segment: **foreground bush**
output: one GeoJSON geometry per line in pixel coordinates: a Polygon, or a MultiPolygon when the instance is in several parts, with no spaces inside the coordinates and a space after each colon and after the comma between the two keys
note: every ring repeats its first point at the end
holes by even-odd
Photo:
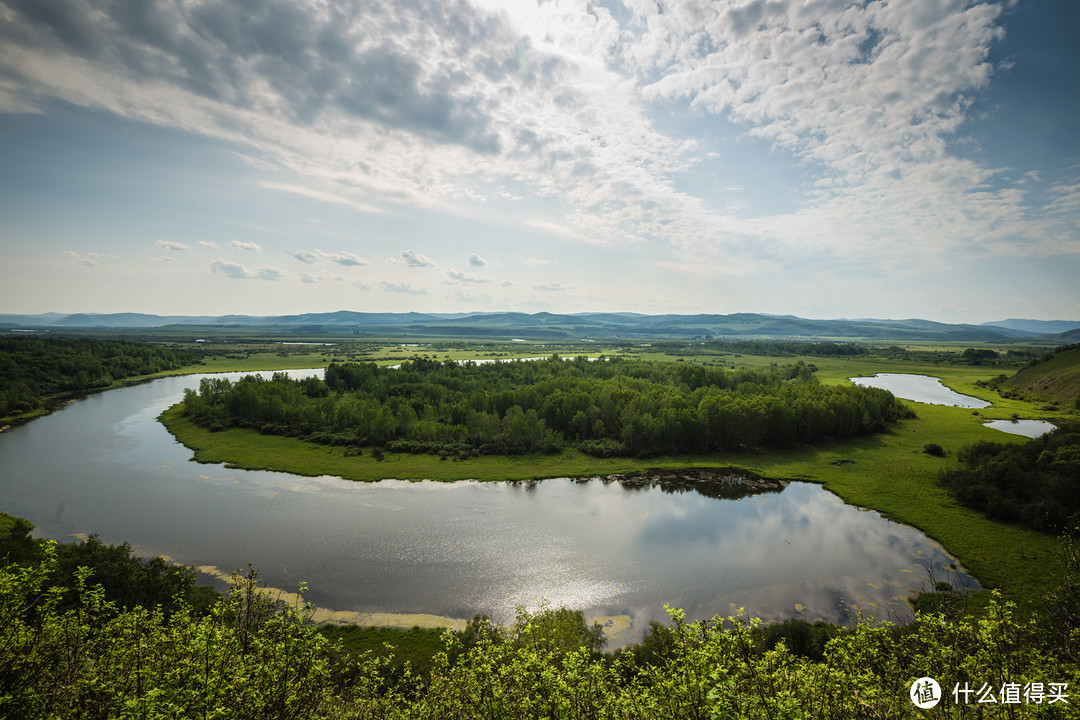
{"type": "Polygon", "coordinates": [[[1077,669],[1040,642],[1035,622],[1022,622],[996,597],[979,619],[921,615],[907,628],[860,626],[827,640],[820,662],[793,654],[783,643],[765,650],[755,621],[687,622],[677,610],[653,652],[601,656],[599,637],[573,611],[545,609],[521,613],[512,628],[498,628],[477,620],[466,635],[445,634],[446,647],[424,677],[398,670],[390,682],[383,659],[350,659],[305,620],[304,609],[282,606],[257,589],[254,574],[236,580],[232,593],[205,617],[181,608],[167,617],[162,611],[138,607],[122,610],[106,600],[85,571],[77,574],[73,589],[43,589],[56,561],[50,547],[39,564],[0,568],[0,718],[712,718],[1075,717],[1077,669]],[[952,687],[991,688],[995,696],[1012,684],[1043,683],[1044,702],[977,704],[973,694],[967,707],[952,703],[952,687]],[[919,712],[907,696],[913,680],[927,675],[938,680],[945,697],[936,709],[919,712]],[[60,601],[65,593],[78,600],[69,610],[60,601]],[[1050,702],[1057,687],[1069,702],[1050,702]]]}

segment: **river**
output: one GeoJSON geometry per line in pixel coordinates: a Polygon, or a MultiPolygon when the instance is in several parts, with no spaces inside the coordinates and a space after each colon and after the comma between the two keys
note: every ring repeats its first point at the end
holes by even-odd
{"type": "Polygon", "coordinates": [[[517,606],[537,608],[543,601],[580,610],[611,625],[612,646],[638,639],[651,620],[666,621],[665,603],[684,608],[691,619],[731,614],[739,607],[769,620],[793,615],[842,623],[858,612],[878,619],[907,616],[906,595],[928,584],[929,574],[973,584],[971,579],[948,569],[954,560],[920,532],[844,503],[815,484],[792,482],[781,492],[726,499],[657,487],[627,487],[616,482],[562,478],[530,483],[351,482],[334,477],[305,477],[200,464],[155,419],[199,380],[198,376],[168,378],[90,396],[45,417],[0,434],[0,510],[34,521],[37,535],[66,541],[97,532],[105,542],[129,541],[139,553],[164,555],[218,576],[253,564],[270,585],[291,589],[306,580],[312,603],[339,611],[467,618],[484,612],[500,623],[512,620],[517,606]]]}

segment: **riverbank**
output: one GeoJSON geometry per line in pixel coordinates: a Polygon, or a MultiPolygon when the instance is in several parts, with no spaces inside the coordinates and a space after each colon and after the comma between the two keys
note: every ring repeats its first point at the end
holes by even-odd
{"type": "Polygon", "coordinates": [[[735,469],[745,477],[801,480],[820,483],[850,504],[878,511],[887,518],[915,527],[938,542],[986,587],[1000,588],[1006,597],[1022,604],[1034,602],[1057,581],[1057,539],[1019,527],[997,523],[960,505],[935,483],[939,470],[956,465],[955,452],[961,447],[978,441],[1021,442],[1025,440],[983,427],[984,417],[969,410],[919,404],[917,418],[903,421],[886,433],[860,439],[774,451],[655,458],[647,460],[590,457],[571,449],[556,455],[486,456],[464,460],[442,460],[436,456],[387,453],[381,461],[366,451],[360,456],[346,455],[345,449],[241,429],[210,432],[184,418],[180,404],[167,409],[159,418],[177,440],[194,452],[194,460],[246,469],[267,469],[308,476],[331,475],[364,482],[384,479],[495,480],[534,480],[553,477],[617,476],[642,472],[735,469]],[[935,457],[922,452],[927,443],[937,443],[945,449],[946,457],[935,457]]]}

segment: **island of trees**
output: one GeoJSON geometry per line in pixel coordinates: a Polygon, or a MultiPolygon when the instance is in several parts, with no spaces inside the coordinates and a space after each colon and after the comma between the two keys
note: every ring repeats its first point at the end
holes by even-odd
{"type": "Polygon", "coordinates": [[[196,423],[213,431],[239,426],[331,445],[457,456],[557,452],[570,445],[594,456],[639,456],[775,447],[878,432],[911,412],[887,391],[853,386],[829,386],[816,381],[811,366],[801,363],[757,369],[730,370],[713,367],[616,359],[593,361],[581,357],[570,360],[554,356],[545,360],[478,364],[416,359],[392,369],[369,363],[330,364],[323,379],[312,377],[295,380],[280,372],[267,379],[251,375],[236,382],[215,378],[202,379],[199,389],[184,392],[184,413],[196,423]]]}

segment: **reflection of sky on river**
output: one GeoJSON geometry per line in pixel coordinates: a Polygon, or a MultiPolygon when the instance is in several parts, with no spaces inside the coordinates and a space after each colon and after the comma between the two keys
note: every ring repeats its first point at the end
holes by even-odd
{"type": "Polygon", "coordinates": [[[1017,420],[996,420],[982,423],[987,427],[1011,434],[1014,434],[1030,438],[1036,438],[1055,430],[1056,426],[1047,421],[1039,420],[1017,420]]]}
{"type": "Polygon", "coordinates": [[[309,600],[330,609],[434,614],[467,618],[481,611],[500,621],[512,620],[516,606],[538,607],[542,601],[586,611],[587,616],[629,614],[638,633],[652,620],[666,621],[664,602],[684,608],[691,619],[731,614],[736,606],[769,619],[796,614],[842,622],[853,605],[877,619],[907,610],[902,598],[929,581],[919,553],[934,559],[939,579],[950,560],[921,534],[845,504],[817,486],[793,482],[785,491],[731,500],[602,482],[556,479],[535,483],[454,483],[387,481],[372,484],[196,464],[155,419],[198,379],[174,378],[91,397],[0,436],[0,509],[32,519],[41,535],[63,539],[74,533],[98,532],[107,543],[127,540],[143,553],[168,555],[186,564],[230,570],[255,565],[270,584],[295,588],[300,580],[310,583],[309,600]]]}
{"type": "Polygon", "coordinates": [[[939,378],[921,375],[901,373],[880,373],[870,377],[855,377],[849,379],[856,385],[886,389],[897,397],[923,403],[966,408],[988,408],[992,403],[973,397],[957,393],[943,385],[939,378]]]}

